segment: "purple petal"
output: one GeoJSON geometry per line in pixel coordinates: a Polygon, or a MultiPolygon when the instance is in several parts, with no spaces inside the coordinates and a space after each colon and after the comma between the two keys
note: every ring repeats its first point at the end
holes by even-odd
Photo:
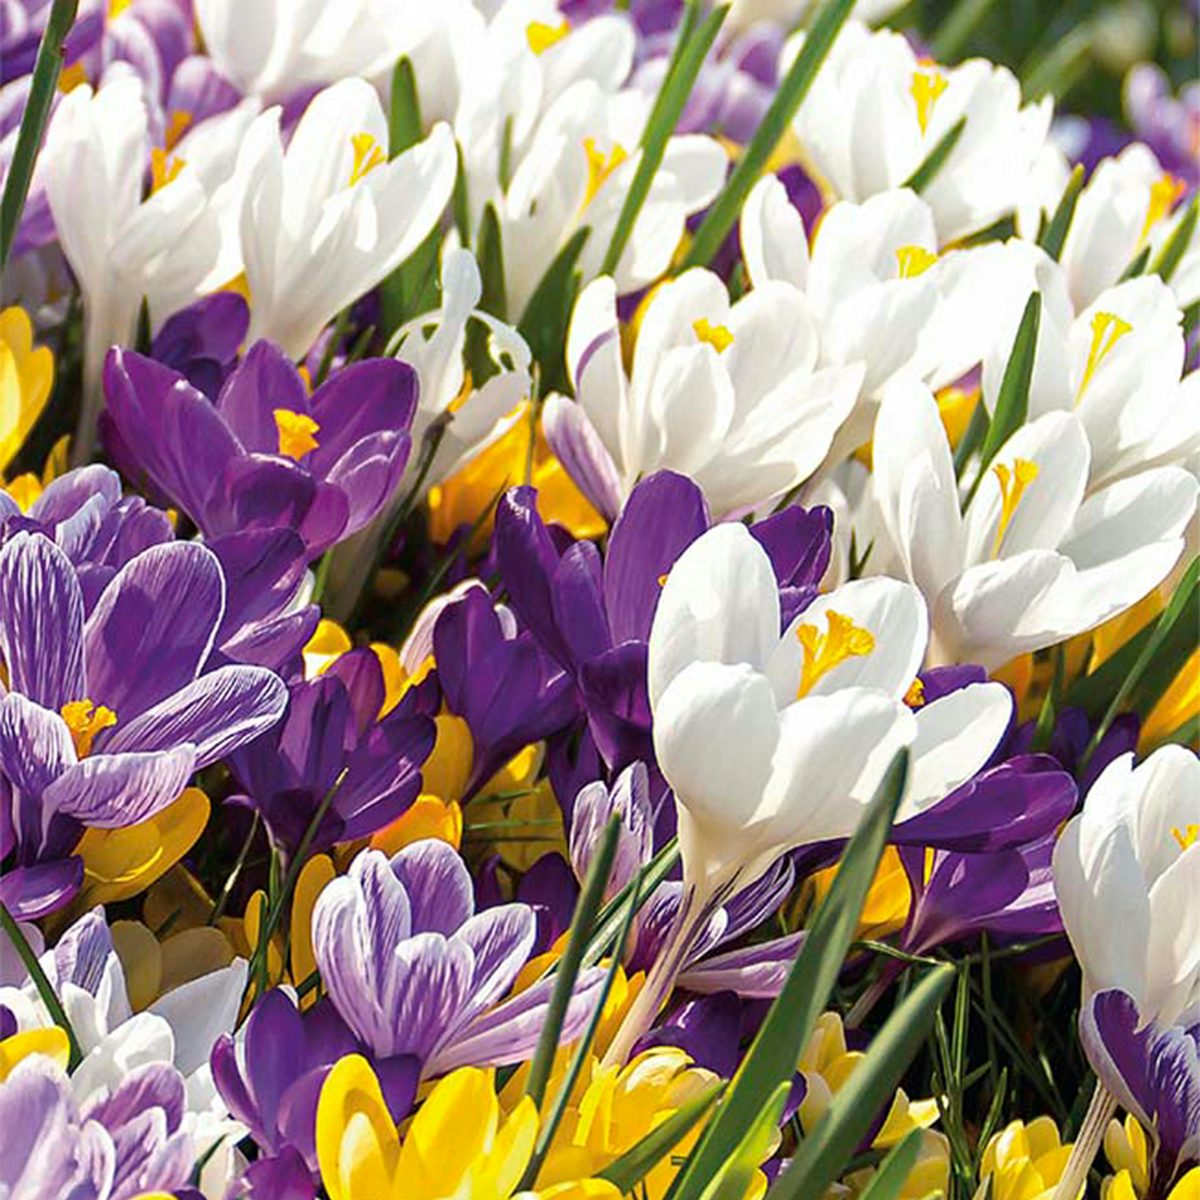
{"type": "Polygon", "coordinates": [[[107,587],[85,625],[84,642],[89,698],[114,710],[124,725],[193,681],[211,652],[224,608],[224,584],[218,559],[209,549],[197,543],[180,542],[152,547],[126,564],[107,587]]]}
{"type": "Polygon", "coordinates": [[[405,434],[411,426],[416,407],[418,384],[416,373],[409,364],[390,358],[377,358],[344,367],[324,383],[311,397],[311,414],[321,427],[317,436],[319,445],[311,454],[310,469],[319,474],[327,473],[362,440],[384,433],[405,434]]]}
{"type": "Polygon", "coordinates": [[[195,748],[185,744],[159,752],[92,755],[67,769],[44,793],[45,807],[74,817],[86,825],[101,828],[122,828],[145,820],[180,796],[195,766],[195,748]]]}
{"type": "Polygon", "coordinates": [[[73,568],[64,553],[45,537],[18,532],[0,550],[0,654],[8,671],[8,686],[43,707],[56,711],[68,702],[84,698],[83,639],[83,599],[73,568]]]}
{"type": "Polygon", "coordinates": [[[18,920],[30,921],[39,919],[66,906],[77,893],[82,884],[84,872],[82,859],[73,856],[56,861],[6,870],[0,877],[0,900],[18,920]]]}
{"type": "Polygon", "coordinates": [[[576,403],[556,397],[544,407],[542,426],[551,449],[571,478],[591,503],[610,522],[620,510],[621,491],[619,474],[611,456],[580,406],[576,403]]]}
{"type": "Polygon", "coordinates": [[[474,911],[471,877],[459,854],[449,844],[437,839],[426,839],[405,847],[391,859],[391,870],[403,886],[411,908],[411,926],[414,931],[437,932],[449,937],[471,918],[474,911]]]}
{"type": "Polygon", "coordinates": [[[730,991],[744,998],[773,999],[781,990],[805,937],[804,930],[773,940],[707,957],[681,972],[677,982],[678,986],[692,992],[707,994],[730,991]]]}
{"type": "Polygon", "coordinates": [[[302,379],[295,366],[275,343],[259,340],[247,351],[241,363],[229,376],[217,402],[216,409],[245,448],[254,453],[277,454],[279,450],[279,435],[273,412],[278,408],[308,414],[310,410],[309,398],[302,379]]]}
{"type": "Polygon", "coordinates": [[[20,791],[38,798],[54,779],[76,762],[75,750],[65,720],[14,691],[0,699],[0,771],[20,791]]]}
{"type": "Polygon", "coordinates": [[[535,934],[535,921],[532,911],[524,904],[505,904],[484,911],[466,921],[453,937],[471,948],[473,958],[469,1004],[465,1006],[464,1017],[474,1014],[494,1003],[506,994],[531,952],[535,934]]]}

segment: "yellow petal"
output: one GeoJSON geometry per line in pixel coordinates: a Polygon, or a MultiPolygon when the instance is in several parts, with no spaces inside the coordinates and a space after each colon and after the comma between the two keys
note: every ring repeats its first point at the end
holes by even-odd
{"type": "Polygon", "coordinates": [[[397,1130],[385,1103],[379,1083],[367,1060],[359,1055],[350,1055],[338,1060],[321,1087],[316,1118],[315,1140],[322,1180],[331,1200],[385,1200],[393,1194],[399,1155],[397,1130]]]}
{"type": "Polygon", "coordinates": [[[312,636],[303,649],[303,654],[306,675],[311,678],[323,672],[339,657],[353,648],[353,642],[343,627],[331,619],[322,618],[312,636]]]}
{"type": "Polygon", "coordinates": [[[1200,1200],[1200,1166],[1188,1171],[1176,1184],[1169,1195],[1167,1200],[1200,1200]]]}
{"type": "Polygon", "coordinates": [[[33,1054],[40,1054],[51,1058],[65,1071],[69,1057],[69,1044],[65,1031],[56,1025],[20,1032],[0,1041],[0,1083],[6,1079],[19,1062],[33,1054]]]}
{"type": "Polygon", "coordinates": [[[372,836],[370,846],[390,856],[416,841],[433,838],[447,842],[457,850],[461,844],[463,821],[461,806],[455,801],[445,803],[436,795],[422,794],[402,816],[372,836]]]}
{"type": "Polygon", "coordinates": [[[435,717],[437,733],[434,749],[422,768],[423,792],[436,796],[446,802],[460,802],[469,781],[473,765],[473,744],[468,725],[462,718],[446,713],[435,717]]]}
{"type": "MultiPolygon", "coordinates": [[[[313,974],[317,969],[312,940],[312,914],[317,898],[326,885],[336,876],[331,859],[326,855],[315,855],[307,861],[298,876],[294,892],[290,926],[290,963],[293,982],[297,987],[313,974]]],[[[310,991],[301,1002],[300,1007],[307,1008],[316,1002],[317,991],[310,991]]]]}
{"type": "Polygon", "coordinates": [[[455,1194],[472,1163],[481,1163],[494,1142],[499,1122],[499,1106],[494,1090],[492,1072],[466,1066],[454,1071],[436,1084],[412,1121],[400,1152],[399,1175],[416,1195],[442,1196],[455,1194]]]}
{"type": "Polygon", "coordinates": [[[111,933],[115,951],[121,963],[125,975],[128,998],[134,1012],[141,1012],[162,994],[163,963],[161,946],[149,928],[139,921],[117,921],[112,924],[111,933]]]}
{"type": "Polygon", "coordinates": [[[174,802],[146,821],[123,829],[87,829],[76,850],[84,860],[85,880],[79,904],[89,908],[97,904],[106,904],[129,898],[146,890],[180,860],[196,842],[209,820],[210,806],[207,796],[199,788],[188,788],[174,802]]]}

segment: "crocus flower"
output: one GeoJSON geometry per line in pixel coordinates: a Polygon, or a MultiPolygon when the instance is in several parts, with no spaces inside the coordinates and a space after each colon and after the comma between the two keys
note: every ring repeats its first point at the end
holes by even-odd
{"type": "Polygon", "coordinates": [[[244,299],[235,292],[218,292],[204,297],[168,318],[153,339],[150,357],[179,372],[194,387],[215,402],[226,379],[236,364],[239,350],[245,339],[249,322],[249,309],[244,299]]]}
{"type": "Polygon", "coordinates": [[[193,771],[220,759],[273,724],[283,711],[286,691],[276,675],[258,666],[228,665],[209,670],[214,636],[222,618],[226,587],[217,558],[203,546],[189,542],[155,546],[134,557],[112,577],[86,619],[81,585],[66,555],[45,536],[21,532],[0,548],[0,649],[11,688],[0,702],[0,785],[3,791],[2,854],[14,856],[0,888],[9,909],[28,918],[65,904],[81,883],[82,863],[73,853],[85,827],[120,828],[146,819],[178,796],[193,771]]]}
{"type": "Polygon", "coordinates": [[[303,537],[311,557],[366,524],[389,499],[401,477],[410,451],[409,429],[415,405],[416,382],[411,368],[388,358],[346,366],[309,395],[301,375],[276,346],[259,341],[228,378],[215,405],[173,370],[133,352],[115,348],[105,364],[105,385],[112,423],[130,460],[191,517],[208,538],[249,528],[291,526],[303,537]]]}
{"type": "Polygon", "coordinates": [[[1196,160],[1200,145],[1200,90],[1195,83],[1185,83],[1176,96],[1171,95],[1171,85],[1164,71],[1154,63],[1140,63],[1131,68],[1125,78],[1122,90],[1123,107],[1138,137],[1147,143],[1167,169],[1183,177],[1193,186],[1200,183],[1200,168],[1196,160]]]}
{"type": "MultiPolygon", "coordinates": [[[[986,227],[1016,206],[1022,187],[1045,142],[1053,109],[1050,97],[1022,108],[1019,83],[1010,71],[976,58],[949,69],[922,60],[904,36],[891,30],[872,31],[853,19],[841,29],[806,101],[799,109],[792,128],[816,167],[838,197],[859,202],[885,189],[901,187],[961,117],[966,116],[965,130],[923,194],[935,213],[939,241],[944,243],[986,227]]],[[[796,37],[783,50],[786,62],[797,55],[802,38],[796,37]]]]}
{"type": "Polygon", "coordinates": [[[0,1186],[6,1194],[40,1200],[69,1196],[87,1200],[119,1200],[148,1193],[172,1193],[188,1184],[197,1151],[190,1133],[181,1127],[184,1108],[184,1083],[179,1074],[161,1063],[133,1067],[114,1093],[101,1100],[81,1106],[72,1093],[71,1082],[62,1068],[39,1053],[22,1061],[0,1089],[0,1186]]]}
{"type": "Polygon", "coordinates": [[[1153,1019],[1170,1026],[1200,1000],[1200,927],[1192,894],[1200,858],[1200,761],[1184,747],[1165,746],[1135,769],[1132,754],[1116,759],[1089,790],[1082,812],[1065,827],[1054,853],[1054,882],[1066,930],[1082,968],[1085,1004],[1097,992],[1119,989],[1134,999],[1142,1023],[1153,1019]]]}
{"type": "MultiPolygon", "coordinates": [[[[390,862],[378,851],[367,851],[355,859],[347,875],[331,881],[319,895],[313,917],[313,944],[329,1000],[381,1070],[394,1076],[411,1071],[412,1081],[467,1065],[502,1065],[521,1061],[532,1052],[544,1021],[553,979],[544,979],[504,1000],[534,944],[534,913],[523,905],[505,904],[475,914],[470,875],[456,851],[440,840],[428,839],[403,848],[390,862]]],[[[605,973],[598,967],[581,973],[560,1036],[567,1043],[580,1034],[605,973]]]]}
{"type": "Polygon", "coordinates": [[[723,516],[766,503],[806,480],[818,467],[855,402],[862,378],[862,365],[819,368],[819,335],[806,298],[792,284],[769,281],[733,304],[718,276],[697,267],[658,288],[647,305],[639,326],[630,376],[623,365],[613,280],[598,279],[581,293],[572,317],[566,351],[577,403],[555,396],[548,399],[543,418],[548,441],[574,480],[600,512],[612,519],[640,477],[661,466],[689,475],[702,489],[715,515],[723,516]]]}
{"type": "Polygon", "coordinates": [[[910,380],[890,386],[881,404],[874,443],[875,486],[884,522],[899,558],[900,572],[923,591],[933,622],[932,658],[935,663],[971,661],[992,670],[1019,654],[1043,648],[1098,625],[1138,601],[1168,574],[1183,549],[1183,534],[1196,506],[1196,481],[1181,467],[1160,467],[1123,479],[1084,498],[1092,452],[1081,422],[1075,412],[1051,412],[1017,430],[1001,449],[962,515],[950,446],[929,389],[910,380]]]}
{"type": "Polygon", "coordinates": [[[367,837],[400,817],[421,791],[420,767],[433,748],[436,730],[422,693],[433,688],[412,688],[398,705],[381,717],[385,694],[383,674],[376,653],[365,648],[344,654],[313,681],[296,680],[289,686],[288,709],[279,724],[232,755],[229,765],[247,792],[233,800],[260,811],[274,844],[293,856],[314,819],[321,815],[307,847],[314,854],[341,842],[367,837]]]}
{"type": "Polygon", "coordinates": [[[273,107],[256,119],[245,135],[237,170],[248,179],[241,216],[241,249],[252,298],[250,339],[272,338],[294,359],[304,354],[329,319],[382,280],[426,239],[448,202],[455,177],[456,156],[450,130],[441,124],[423,141],[389,161],[387,123],[375,90],[363,80],[349,77],[320,92],[305,109],[285,152],[280,127],[281,109],[273,107]]]}
{"type": "Polygon", "coordinates": [[[981,1182],[985,1179],[990,1182],[990,1195],[996,1200],[1017,1200],[1026,1195],[1049,1197],[1060,1180],[1073,1144],[1063,1143],[1057,1126],[1052,1117],[1042,1116],[1031,1121],[1015,1120],[990,1138],[984,1150],[980,1165],[981,1182]]]}
{"type": "Polygon", "coordinates": [[[569,725],[577,712],[569,676],[544,652],[529,632],[517,630],[511,613],[494,608],[485,588],[477,584],[464,588],[456,599],[440,608],[433,626],[432,644],[443,696],[450,711],[467,721],[474,750],[471,773],[464,798],[468,798],[518,751],[569,725]]]}
{"type": "MultiPolygon", "coordinates": [[[[493,541],[494,553],[513,611],[546,652],[572,676],[590,734],[607,765],[616,771],[636,760],[653,762],[650,710],[645,680],[646,645],[665,576],[681,553],[711,525],[707,506],[699,486],[683,476],[663,470],[637,483],[614,524],[603,559],[592,544],[580,541],[565,547],[540,517],[533,488],[510,488],[499,504],[493,541]]],[[[813,599],[829,558],[831,516],[827,509],[790,507],[749,528],[768,553],[780,588],[784,622],[813,599]]]]}
{"type": "MultiPolygon", "coordinates": [[[[491,1072],[463,1066],[436,1084],[401,1139],[369,1063],[359,1055],[348,1055],[332,1069],[322,1089],[317,1114],[317,1139],[322,1181],[332,1200],[437,1200],[449,1196],[470,1196],[479,1200],[507,1200],[514,1195],[534,1148],[539,1125],[536,1107],[530,1097],[523,1097],[512,1112],[502,1117],[491,1072]]],[[[568,1185],[520,1195],[551,1200],[618,1200],[620,1189],[604,1180],[587,1180],[585,1185],[568,1185]]]]}
{"type": "Polygon", "coordinates": [[[1195,1010],[1181,1025],[1144,1018],[1132,997],[1118,988],[1099,992],[1086,1002],[1080,1017],[1080,1038],[1089,1060],[1106,1090],[1137,1120],[1152,1139],[1144,1200],[1165,1200],[1176,1182],[1200,1162],[1200,1027],[1195,1010]]]}
{"type": "MultiPolygon", "coordinates": [[[[214,1083],[233,1116],[247,1127],[260,1149],[260,1163],[272,1162],[272,1175],[291,1173],[296,1156],[308,1182],[318,1169],[314,1128],[318,1094],[332,1064],[355,1049],[353,1038],[339,1022],[326,1020],[320,1010],[303,1019],[291,997],[281,989],[271,989],[255,1003],[241,1037],[224,1034],[213,1044],[211,1066],[214,1083]]],[[[256,1170],[258,1187],[267,1171],[264,1165],[256,1170]]]]}

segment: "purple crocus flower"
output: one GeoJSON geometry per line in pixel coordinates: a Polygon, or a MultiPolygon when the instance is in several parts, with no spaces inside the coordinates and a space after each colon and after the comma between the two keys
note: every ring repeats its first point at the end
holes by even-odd
{"type": "Polygon", "coordinates": [[[340,1058],[357,1050],[355,1039],[327,1006],[302,1016],[291,999],[283,990],[271,989],[254,1005],[241,1036],[222,1035],[214,1045],[211,1059],[212,1079],[233,1116],[247,1126],[261,1153],[250,1181],[264,1195],[287,1195],[284,1185],[309,1189],[306,1195],[311,1196],[318,1165],[315,1144],[315,1115],[320,1089],[330,1068],[340,1058]],[[279,1185],[280,1191],[269,1191],[268,1183],[279,1185]]]}
{"type": "MultiPolygon", "coordinates": [[[[576,542],[563,549],[537,513],[534,488],[512,488],[499,502],[493,551],[513,610],[548,655],[570,675],[592,739],[606,764],[615,771],[636,760],[653,763],[650,708],[646,686],[647,641],[663,579],[683,551],[712,524],[702,492],[690,479],[664,470],[637,484],[614,524],[604,558],[591,542],[576,542]]],[[[789,508],[750,527],[771,558],[781,589],[781,622],[785,625],[813,599],[829,559],[832,518],[828,509],[789,508]]]]}
{"type": "Polygon", "coordinates": [[[176,372],[148,358],[120,348],[111,349],[103,371],[111,424],[135,467],[178,504],[208,538],[250,528],[290,526],[301,535],[311,558],[366,525],[384,506],[399,483],[411,448],[409,431],[416,403],[417,379],[412,367],[392,359],[374,359],[343,368],[309,396],[301,374],[276,345],[262,340],[254,345],[226,381],[215,405],[176,372]]]}
{"type": "Polygon", "coordinates": [[[191,1135],[181,1128],[185,1109],[185,1088],[182,1076],[172,1067],[159,1063],[133,1067],[114,1091],[80,1106],[72,1093],[69,1077],[51,1059],[36,1054],[21,1061],[0,1089],[0,1193],[29,1200],[130,1200],[148,1192],[174,1192],[187,1186],[196,1154],[191,1135]]]}
{"type": "Polygon", "coordinates": [[[465,797],[469,799],[516,751],[565,727],[573,720],[576,709],[569,678],[539,646],[531,632],[518,630],[510,612],[496,609],[483,586],[470,587],[438,613],[433,633],[434,655],[443,696],[449,709],[467,722],[474,746],[474,762],[465,797]]]}
{"type": "Polygon", "coordinates": [[[1123,101],[1126,114],[1138,138],[1149,145],[1165,169],[1185,180],[1193,188],[1200,182],[1200,84],[1193,80],[1182,86],[1177,97],[1173,96],[1170,81],[1161,67],[1153,63],[1140,63],[1131,68],[1126,76],[1123,87],[1123,101]]]}
{"type": "MultiPolygon", "coordinates": [[[[19,531],[40,533],[54,541],[72,562],[83,593],[85,618],[117,571],[143,550],[174,541],[175,534],[166,516],[138,497],[123,496],[119,476],[104,466],[94,465],[75,469],[52,481],[24,515],[10,498],[0,491],[0,544],[19,531]]],[[[320,615],[316,606],[301,602],[308,560],[303,542],[294,531],[284,528],[249,530],[226,535],[207,543],[220,562],[226,585],[224,610],[214,649],[220,659],[280,669],[294,660],[315,629],[320,615]]]]}
{"type": "Polygon", "coordinates": [[[433,748],[437,731],[431,713],[436,703],[436,685],[432,679],[408,692],[396,707],[380,719],[386,689],[379,661],[374,652],[364,647],[341,656],[322,675],[311,681],[298,680],[289,685],[288,708],[282,722],[233,754],[229,766],[247,793],[233,799],[260,812],[275,845],[294,855],[313,818],[326,805],[310,845],[314,854],[339,842],[367,837],[399,817],[414,802],[421,788],[421,766],[433,748]]]}
{"type": "Polygon", "coordinates": [[[0,897],[14,914],[28,919],[48,913],[68,902],[82,880],[82,862],[73,853],[85,827],[120,828],[145,820],[177,797],[194,771],[220,759],[273,725],[283,711],[287,693],[278,677],[262,667],[239,665],[212,667],[212,649],[224,610],[225,583],[217,557],[195,542],[155,545],[132,558],[112,577],[87,615],[80,583],[67,555],[45,536],[20,531],[0,548],[0,653],[7,669],[9,691],[0,701],[0,855],[9,866],[0,882],[0,897]]]}
{"type": "Polygon", "coordinates": [[[1080,1013],[1079,1034],[1086,1054],[1101,1083],[1120,1105],[1135,1116],[1150,1137],[1153,1150],[1148,1163],[1149,1184],[1142,1200],[1166,1200],[1175,1182],[1192,1167],[1200,1164],[1200,1021],[1171,1026],[1142,1021],[1134,1000],[1122,990],[1114,989],[1094,994],[1080,1013]]]}
{"type": "MultiPolygon", "coordinates": [[[[470,874],[457,853],[447,843],[430,839],[408,845],[389,861],[379,851],[366,851],[355,859],[348,874],[331,881],[319,896],[313,914],[313,946],[328,999],[374,1061],[387,1093],[390,1077],[430,1077],[464,1065],[500,1066],[522,1061],[534,1051],[545,1018],[554,979],[546,977],[505,1000],[533,946],[536,918],[524,904],[504,904],[476,914],[470,874]]],[[[581,971],[560,1036],[565,1044],[579,1035],[596,1001],[605,971],[597,967],[581,971]]]]}

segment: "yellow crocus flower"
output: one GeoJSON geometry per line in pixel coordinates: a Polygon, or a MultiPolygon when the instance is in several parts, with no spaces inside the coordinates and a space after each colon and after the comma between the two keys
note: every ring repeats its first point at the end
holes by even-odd
{"type": "Polygon", "coordinates": [[[1016,1119],[989,1140],[980,1165],[980,1180],[990,1179],[992,1200],[1051,1200],[1070,1156],[1072,1143],[1062,1143],[1057,1125],[1050,1117],[1044,1116],[1027,1123],[1016,1119]]]}

